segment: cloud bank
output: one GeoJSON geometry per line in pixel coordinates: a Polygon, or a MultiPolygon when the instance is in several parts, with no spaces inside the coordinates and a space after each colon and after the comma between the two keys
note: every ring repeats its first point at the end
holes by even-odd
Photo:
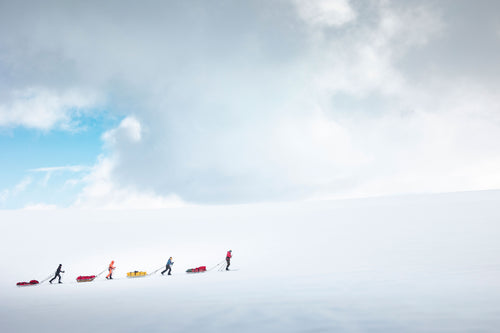
{"type": "Polygon", "coordinates": [[[495,9],[462,1],[426,1],[291,1],[228,3],[149,1],[140,4],[119,2],[94,3],[3,3],[0,8],[0,72],[0,126],[24,126],[46,130],[69,125],[76,109],[86,113],[98,106],[125,119],[117,127],[103,134],[104,154],[83,181],[87,185],[75,204],[87,202],[126,201],[127,192],[165,200],[205,203],[224,203],[393,194],[397,193],[478,190],[500,187],[500,130],[500,99],[497,95],[500,41],[495,9]]]}

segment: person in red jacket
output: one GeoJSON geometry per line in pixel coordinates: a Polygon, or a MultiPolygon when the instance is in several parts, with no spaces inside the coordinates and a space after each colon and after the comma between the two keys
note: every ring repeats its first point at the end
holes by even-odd
{"type": "Polygon", "coordinates": [[[230,262],[231,257],[232,259],[232,250],[229,250],[227,253],[226,257],[227,267],[226,265],[226,270],[229,270],[230,262]]]}

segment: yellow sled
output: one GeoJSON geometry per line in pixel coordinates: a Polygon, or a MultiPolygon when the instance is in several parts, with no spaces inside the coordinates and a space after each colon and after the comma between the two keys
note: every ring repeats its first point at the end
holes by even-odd
{"type": "Polygon", "coordinates": [[[127,274],[127,277],[132,278],[139,277],[143,277],[147,275],[147,273],[142,271],[136,271],[132,272],[128,272],[127,274]]]}

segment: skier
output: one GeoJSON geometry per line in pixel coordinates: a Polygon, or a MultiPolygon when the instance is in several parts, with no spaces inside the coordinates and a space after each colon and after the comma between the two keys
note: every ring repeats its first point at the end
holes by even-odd
{"type": "Polygon", "coordinates": [[[60,273],[64,273],[66,272],[62,271],[62,264],[59,264],[59,265],[55,273],[55,275],[49,282],[51,285],[52,283],[52,281],[57,277],[59,278],[59,282],[57,283],[62,283],[61,281],[61,277],[60,273]]]}
{"type": "Polygon", "coordinates": [[[113,271],[116,267],[112,266],[114,265],[114,261],[111,261],[111,262],[108,269],[109,269],[109,273],[106,277],[106,279],[112,279],[112,275],[113,271]]]}
{"type": "Polygon", "coordinates": [[[172,257],[170,257],[167,262],[166,267],[166,269],[160,273],[163,275],[168,269],[168,275],[171,275],[171,266],[175,263],[172,261],[172,257]]]}
{"type": "Polygon", "coordinates": [[[226,257],[227,267],[226,265],[226,270],[229,270],[230,262],[231,257],[232,259],[232,250],[229,250],[227,253],[226,257]]]}

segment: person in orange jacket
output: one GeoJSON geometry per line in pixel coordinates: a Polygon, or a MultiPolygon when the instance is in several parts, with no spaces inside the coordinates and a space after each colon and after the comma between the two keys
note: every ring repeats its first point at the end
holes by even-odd
{"type": "Polygon", "coordinates": [[[230,262],[231,257],[232,259],[232,250],[229,250],[227,253],[226,257],[227,267],[226,265],[226,270],[229,270],[230,262]]]}
{"type": "Polygon", "coordinates": [[[112,275],[113,271],[116,267],[112,266],[114,265],[114,261],[111,261],[111,262],[109,266],[109,273],[106,277],[106,279],[112,279],[112,275]]]}

